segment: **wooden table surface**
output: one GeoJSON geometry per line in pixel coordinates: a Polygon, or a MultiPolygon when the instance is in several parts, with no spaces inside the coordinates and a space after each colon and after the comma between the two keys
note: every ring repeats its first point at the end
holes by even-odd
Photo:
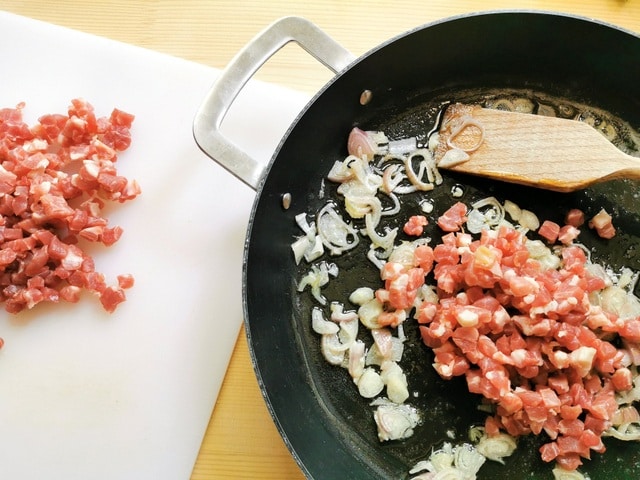
{"type": "MultiPolygon", "coordinates": [[[[355,1],[279,0],[157,0],[88,1],[82,0],[0,0],[0,9],[144,47],[215,67],[222,68],[253,35],[279,17],[290,15],[304,16],[318,25],[353,53],[359,55],[394,35],[437,19],[470,11],[515,8],[562,11],[603,20],[640,33],[640,0],[568,0],[515,2],[498,0],[401,0],[392,2],[384,0],[355,1]]],[[[254,376],[244,331],[241,331],[219,397],[204,438],[191,480],[229,479],[300,479],[304,478],[282,441],[267,411],[254,376]]],[[[259,72],[258,78],[310,93],[317,91],[332,75],[297,47],[287,46],[259,72]]]]}

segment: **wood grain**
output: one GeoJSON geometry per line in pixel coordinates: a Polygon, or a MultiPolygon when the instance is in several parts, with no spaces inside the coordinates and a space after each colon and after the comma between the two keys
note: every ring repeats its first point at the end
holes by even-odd
{"type": "MultiPolygon", "coordinates": [[[[414,27],[450,16],[474,11],[515,8],[510,0],[428,0],[402,0],[391,2],[384,0],[349,1],[335,0],[301,2],[297,0],[156,0],[88,1],[78,0],[0,0],[0,9],[162,52],[211,66],[221,68],[259,31],[277,18],[289,15],[302,15],[317,24],[353,53],[360,55],[384,41],[414,27]]],[[[226,378],[194,468],[191,480],[232,479],[302,479],[303,475],[289,454],[269,416],[255,379],[243,330],[239,336],[226,378]]],[[[313,94],[331,77],[330,73],[295,46],[286,46],[259,72],[258,78],[313,94]]],[[[518,8],[561,11],[598,19],[640,33],[640,2],[633,0],[529,0],[518,4],[518,8]]]]}
{"type": "MultiPolygon", "coordinates": [[[[0,8],[31,17],[141,46],[216,67],[222,68],[242,46],[259,31],[278,18],[289,15],[299,15],[307,18],[320,26],[354,54],[360,55],[384,41],[409,29],[450,16],[481,10],[514,9],[514,2],[506,0],[462,1],[432,0],[427,2],[404,0],[393,2],[378,0],[343,2],[339,0],[302,2],[295,0],[272,0],[267,2],[240,0],[168,0],[96,1],[64,0],[55,2],[55,7],[45,0],[0,0],[0,8]]],[[[599,19],[638,32],[640,28],[640,2],[633,0],[568,0],[540,1],[531,0],[518,3],[517,8],[561,11],[599,19]]],[[[331,77],[330,73],[298,48],[292,46],[286,48],[266,65],[257,77],[308,92],[315,92],[331,77]]]]}
{"type": "Polygon", "coordinates": [[[301,472],[282,441],[264,403],[252,370],[249,352],[243,329],[236,345],[225,379],[224,386],[221,392],[208,429],[207,438],[202,446],[198,461],[193,471],[192,480],[203,480],[228,478],[293,479],[304,478],[301,472]]]}
{"type": "Polygon", "coordinates": [[[445,151],[452,152],[451,146],[472,150],[467,161],[450,168],[455,171],[540,188],[564,192],[576,191],[602,181],[618,178],[640,178],[640,159],[625,154],[593,127],[583,122],[561,118],[482,108],[478,106],[462,105],[465,110],[460,114],[458,104],[444,114],[437,159],[446,164],[446,157],[438,158],[445,151]]]}

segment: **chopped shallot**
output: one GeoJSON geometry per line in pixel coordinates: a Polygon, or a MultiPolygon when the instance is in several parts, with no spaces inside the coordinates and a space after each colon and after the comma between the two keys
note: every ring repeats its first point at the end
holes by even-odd
{"type": "Polygon", "coordinates": [[[414,428],[420,423],[420,417],[415,408],[405,404],[396,404],[386,399],[377,399],[371,404],[378,407],[374,413],[374,419],[378,429],[378,436],[381,441],[398,440],[410,437],[413,433],[414,428]]]}
{"type": "Polygon", "coordinates": [[[567,470],[563,468],[559,467],[552,468],[552,473],[554,477],[554,480],[587,480],[583,474],[576,470],[567,470]]]}
{"type": "Polygon", "coordinates": [[[380,374],[370,367],[364,369],[362,374],[357,381],[358,389],[361,396],[365,398],[373,398],[380,394],[384,388],[384,382],[380,374]]]}
{"type": "Polygon", "coordinates": [[[406,377],[400,366],[396,362],[388,361],[382,364],[381,378],[385,384],[387,396],[391,401],[398,404],[402,404],[408,399],[409,395],[407,381],[406,377]]]}
{"type": "Polygon", "coordinates": [[[357,305],[362,305],[374,299],[374,292],[372,288],[366,287],[361,287],[357,289],[350,295],[349,300],[353,303],[357,305]]]}
{"type": "Polygon", "coordinates": [[[443,155],[437,163],[437,166],[441,168],[450,168],[463,163],[470,159],[470,155],[462,149],[458,148],[451,148],[443,155]]]}
{"type": "Polygon", "coordinates": [[[346,251],[355,247],[359,242],[359,237],[358,233],[353,227],[346,223],[338,213],[332,203],[328,203],[318,212],[317,225],[317,229],[319,237],[326,248],[328,248],[332,255],[339,255],[346,251]]]}
{"type": "Polygon", "coordinates": [[[413,467],[409,473],[414,474],[423,471],[429,472],[411,478],[411,480],[460,480],[475,479],[478,472],[486,460],[484,456],[478,452],[474,446],[467,443],[454,446],[447,442],[445,442],[441,449],[433,451],[428,460],[420,462],[413,467]]]}
{"type": "Polygon", "coordinates": [[[496,227],[504,222],[505,213],[505,209],[495,197],[489,197],[473,203],[469,212],[468,211],[466,224],[467,230],[472,233],[480,233],[483,229],[496,227]]]}
{"type": "Polygon", "coordinates": [[[311,270],[302,278],[297,287],[298,291],[301,292],[308,286],[310,287],[312,295],[321,305],[325,305],[327,301],[320,291],[321,288],[329,283],[330,276],[335,277],[338,275],[338,267],[334,264],[328,264],[324,261],[319,263],[321,264],[311,266],[311,270]]]}
{"type": "Polygon", "coordinates": [[[517,443],[513,437],[504,433],[499,433],[492,436],[483,435],[479,441],[476,447],[479,453],[488,459],[494,461],[499,462],[504,464],[504,458],[512,455],[515,451],[517,447],[517,443]]]}
{"type": "Polygon", "coordinates": [[[365,370],[365,361],[366,345],[360,340],[356,340],[349,348],[348,368],[349,374],[357,385],[365,370]]]}
{"type": "Polygon", "coordinates": [[[334,322],[329,321],[324,318],[323,314],[321,309],[315,306],[312,311],[312,327],[315,332],[321,335],[330,335],[337,334],[339,330],[339,326],[334,322]]]}
{"type": "Polygon", "coordinates": [[[355,126],[350,133],[347,144],[347,147],[349,154],[368,160],[372,159],[374,155],[384,153],[388,148],[389,141],[382,132],[363,131],[355,126]]]}
{"type": "Polygon", "coordinates": [[[298,265],[303,258],[309,263],[312,262],[322,256],[324,249],[322,239],[318,234],[315,222],[310,223],[307,221],[306,214],[303,213],[296,215],[295,219],[297,224],[303,231],[305,235],[298,238],[291,246],[296,263],[298,265]]]}
{"type": "Polygon", "coordinates": [[[532,212],[528,210],[522,209],[518,220],[520,226],[526,230],[530,230],[533,231],[537,230],[540,226],[540,222],[537,216],[532,212]]]}

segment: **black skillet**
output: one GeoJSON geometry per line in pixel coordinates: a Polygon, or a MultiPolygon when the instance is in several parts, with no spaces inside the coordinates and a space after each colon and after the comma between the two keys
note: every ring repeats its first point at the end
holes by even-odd
{"type": "MultiPolygon", "coordinates": [[[[283,19],[257,37],[264,58],[256,61],[249,52],[255,45],[240,53],[224,73],[196,116],[193,133],[202,149],[257,191],[246,243],[243,283],[245,325],[256,374],[271,415],[293,456],[308,479],[409,479],[408,469],[455,434],[454,441],[465,441],[468,426],[483,422],[475,407],[479,399],[467,392],[462,381],[443,381],[432,371],[430,355],[410,321],[406,326],[408,340],[402,364],[409,379],[412,403],[423,413],[423,421],[410,439],[379,444],[369,402],[361,398],[345,370],[328,365],[321,356],[318,337],[310,328],[310,310],[314,303],[308,293],[298,294],[295,285],[308,266],[296,266],[289,246],[300,232],[293,217],[300,212],[316,213],[335,193],[335,185],[323,181],[334,161],[346,155],[346,137],[353,126],[384,131],[393,138],[426,134],[444,101],[479,101],[495,106],[528,103],[534,110],[553,108],[558,116],[581,116],[600,128],[615,130],[614,141],[629,153],[638,154],[635,133],[640,126],[640,38],[613,26],[562,14],[517,11],[481,13],[448,19],[417,28],[379,46],[356,60],[305,20],[293,18],[283,19]],[[295,40],[338,73],[312,100],[289,129],[268,166],[262,169],[218,132],[229,104],[260,63],[289,40],[295,40]],[[361,102],[362,92],[371,91],[371,101],[361,102]]],[[[509,199],[547,219],[560,221],[569,208],[580,207],[589,215],[605,207],[614,217],[620,233],[606,243],[584,230],[580,240],[591,248],[595,259],[613,267],[640,269],[640,212],[637,183],[621,180],[571,194],[561,194],[445,174],[445,183],[430,195],[435,204],[433,219],[452,204],[451,187],[462,186],[466,203],[487,196],[509,199]]],[[[607,453],[597,455],[580,470],[594,478],[625,479],[640,478],[640,444],[606,440],[607,453]]],[[[551,466],[542,462],[537,451],[542,439],[521,440],[518,450],[503,466],[489,461],[481,470],[478,478],[551,478],[551,466]]],[[[334,260],[340,267],[340,276],[323,291],[330,300],[346,301],[349,292],[359,285],[379,286],[376,270],[364,257],[364,247],[334,260]]],[[[395,224],[417,212],[419,197],[406,196],[395,224]]],[[[437,239],[437,231],[426,232],[437,239]]]]}

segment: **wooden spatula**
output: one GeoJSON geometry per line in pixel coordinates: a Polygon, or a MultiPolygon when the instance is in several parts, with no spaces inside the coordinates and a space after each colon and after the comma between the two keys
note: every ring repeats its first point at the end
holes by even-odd
{"type": "Polygon", "coordinates": [[[442,162],[441,168],[546,189],[566,192],[584,188],[594,183],[619,178],[640,178],[640,159],[626,154],[617,148],[592,126],[578,121],[529,114],[487,109],[474,105],[455,104],[449,107],[445,113],[440,128],[440,140],[436,154],[436,162],[440,161],[446,154],[450,160],[456,156],[446,152],[453,149],[464,156],[460,150],[467,151],[469,159],[454,166],[446,166],[450,161],[442,162]]]}

